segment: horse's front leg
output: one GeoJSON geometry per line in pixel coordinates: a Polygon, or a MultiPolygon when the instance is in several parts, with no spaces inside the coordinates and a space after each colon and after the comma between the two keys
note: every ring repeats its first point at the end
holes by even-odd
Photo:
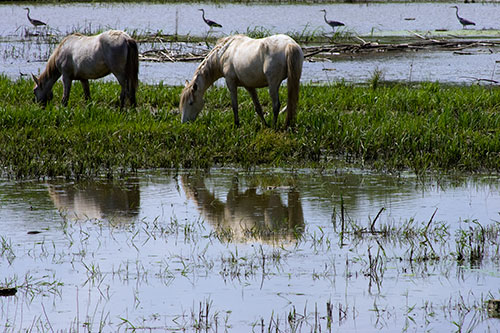
{"type": "Polygon", "coordinates": [[[276,128],[277,124],[278,117],[280,112],[279,89],[279,84],[277,85],[270,84],[269,87],[269,91],[272,102],[273,114],[273,127],[276,128]]]}
{"type": "Polygon", "coordinates": [[[238,103],[237,94],[237,85],[231,80],[226,79],[226,84],[230,92],[231,98],[231,103],[233,111],[234,117],[234,122],[236,127],[239,127],[238,103]]]}
{"type": "Polygon", "coordinates": [[[258,98],[257,92],[255,88],[251,88],[247,87],[246,88],[250,95],[254,104],[256,112],[266,127],[268,126],[264,117],[264,116],[261,105],[258,98]]]}
{"type": "Polygon", "coordinates": [[[86,79],[81,79],[82,89],[83,87],[84,96],[87,101],[91,99],[90,92],[89,81],[86,79]]]}
{"type": "Polygon", "coordinates": [[[64,76],[62,77],[63,87],[63,93],[62,102],[63,106],[67,106],[71,89],[72,79],[67,76],[62,75],[64,76]]]}

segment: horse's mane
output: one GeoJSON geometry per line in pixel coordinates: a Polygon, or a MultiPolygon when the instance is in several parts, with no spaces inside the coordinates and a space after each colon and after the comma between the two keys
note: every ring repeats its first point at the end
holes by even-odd
{"type": "Polygon", "coordinates": [[[234,40],[242,37],[244,35],[232,35],[234,36],[229,36],[218,39],[214,47],[208,54],[195,71],[194,76],[195,78],[199,74],[201,74],[209,72],[215,64],[214,62],[221,58],[224,53],[230,45],[234,40]]]}
{"type": "Polygon", "coordinates": [[[201,75],[203,77],[208,81],[212,81],[215,75],[214,71],[218,69],[216,63],[220,57],[235,38],[242,35],[237,35],[233,36],[224,37],[219,39],[214,47],[207,55],[197,68],[194,73],[193,78],[189,83],[187,83],[181,94],[180,99],[180,105],[184,104],[187,100],[189,96],[193,91],[193,86],[196,82],[195,78],[201,75]]]}
{"type": "Polygon", "coordinates": [[[244,35],[235,35],[224,37],[219,39],[214,47],[207,55],[197,68],[194,73],[193,78],[189,83],[187,83],[181,94],[180,99],[180,105],[184,104],[193,91],[193,87],[196,82],[195,78],[201,76],[210,84],[222,74],[218,75],[217,74],[220,70],[220,66],[219,61],[224,54],[224,53],[234,40],[244,37],[244,35]]]}
{"type": "Polygon", "coordinates": [[[61,49],[64,43],[70,38],[76,36],[82,36],[84,35],[78,33],[74,33],[65,37],[56,48],[50,57],[48,61],[45,69],[41,74],[39,78],[40,82],[44,82],[49,78],[56,77],[54,76],[58,76],[61,74],[56,65],[56,61],[61,51],[61,49]]]}

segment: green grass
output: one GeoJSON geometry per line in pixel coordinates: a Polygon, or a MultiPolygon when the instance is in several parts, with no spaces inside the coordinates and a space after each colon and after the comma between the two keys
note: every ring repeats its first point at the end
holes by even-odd
{"type": "MultiPolygon", "coordinates": [[[[62,93],[61,83],[57,83],[54,90],[55,100],[44,109],[32,101],[32,83],[27,80],[12,81],[0,76],[0,163],[4,176],[23,178],[64,176],[70,178],[94,177],[102,174],[112,177],[131,171],[152,168],[207,168],[215,166],[235,166],[247,168],[258,166],[318,167],[326,168],[338,165],[339,161],[382,170],[410,170],[420,173],[428,171],[498,171],[500,166],[500,90],[496,87],[453,87],[430,83],[411,86],[379,83],[368,86],[356,86],[342,83],[328,86],[316,86],[306,85],[302,87],[297,123],[294,129],[286,131],[263,128],[255,115],[250,97],[243,89],[240,93],[240,128],[234,128],[229,95],[226,88],[212,88],[207,91],[205,109],[194,123],[181,124],[178,109],[179,95],[182,88],[158,85],[139,85],[137,108],[120,110],[117,106],[119,87],[115,82],[91,82],[93,101],[86,104],[79,84],[75,82],[68,108],[62,107],[60,100],[62,93]]],[[[270,100],[266,90],[262,89],[259,94],[265,111],[270,112],[270,100]]],[[[286,86],[281,89],[282,102],[286,103],[286,86]]],[[[283,113],[279,123],[284,124],[283,113]]]]}

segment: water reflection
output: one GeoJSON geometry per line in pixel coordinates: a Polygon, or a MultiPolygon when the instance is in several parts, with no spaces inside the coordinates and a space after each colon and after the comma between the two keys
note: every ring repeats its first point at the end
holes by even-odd
{"type": "Polygon", "coordinates": [[[126,223],[135,219],[139,213],[140,201],[140,195],[139,184],[135,181],[119,184],[111,182],[90,182],[63,184],[53,183],[49,184],[48,189],[49,195],[56,209],[65,213],[68,218],[77,220],[82,219],[106,219],[116,223],[126,223]]]}
{"type": "Polygon", "coordinates": [[[261,241],[270,242],[278,240],[293,241],[302,233],[304,225],[304,216],[299,192],[293,187],[285,187],[287,203],[285,204],[277,187],[269,188],[254,187],[253,186],[243,189],[237,177],[233,177],[228,189],[225,202],[216,197],[215,191],[208,190],[203,175],[181,175],[181,183],[187,198],[194,202],[203,216],[218,230],[230,230],[232,237],[238,241],[244,242],[255,238],[261,241]]]}
{"type": "MultiPolygon", "coordinates": [[[[78,306],[92,309],[88,331],[92,330],[93,317],[107,331],[119,331],[123,327],[105,318],[120,318],[125,313],[131,322],[165,331],[195,327],[198,316],[190,322],[186,313],[216,308],[215,313],[232,313],[220,320],[213,316],[208,319],[213,327],[223,322],[237,331],[250,331],[257,323],[278,313],[286,317],[297,308],[304,309],[304,318],[324,318],[318,324],[304,321],[309,327],[321,325],[328,331],[325,321],[330,314],[320,313],[308,303],[326,304],[327,312],[338,311],[342,317],[335,323],[341,331],[401,331],[403,326],[415,330],[422,327],[390,319],[412,317],[427,320],[426,329],[449,331],[459,322],[478,331],[497,331],[498,319],[484,319],[484,300],[498,295],[498,210],[500,206],[499,175],[435,179],[423,182],[410,175],[381,175],[364,171],[321,173],[310,170],[256,170],[251,172],[229,169],[212,170],[208,175],[185,175],[192,170],[159,171],[139,173],[136,179],[122,182],[70,183],[0,180],[0,265],[5,287],[17,286],[20,290],[14,297],[0,297],[0,324],[4,331],[24,331],[31,327],[54,327],[55,331],[69,330],[81,319],[73,310],[78,306]],[[387,207],[385,198],[391,198],[393,224],[403,226],[414,211],[426,210],[424,228],[428,225],[432,212],[440,208],[428,232],[402,234],[402,242],[384,242],[382,237],[364,235],[362,241],[340,246],[330,218],[333,206],[341,194],[347,209],[357,214],[352,218],[358,221],[370,215],[370,207],[387,207]],[[283,239],[294,241],[292,229],[304,229],[304,218],[308,226],[301,241],[285,250],[275,247],[220,242],[212,233],[214,225],[245,235],[248,229],[283,230],[283,239]],[[64,223],[53,207],[96,218],[119,216],[131,217],[141,221],[125,228],[96,227],[94,223],[64,223]],[[472,232],[482,230],[486,237],[475,237],[485,250],[480,268],[471,266],[469,258],[459,263],[456,253],[459,239],[458,229],[463,231],[465,245],[476,248],[478,243],[469,239],[472,232]],[[456,222],[464,216],[476,217],[481,224],[456,222]],[[433,227],[440,220],[451,226],[447,231],[433,227]],[[192,223],[201,215],[207,223],[192,223]],[[158,316],[158,303],[166,315],[158,316]],[[374,304],[385,311],[373,312],[374,304]],[[27,234],[31,230],[40,230],[41,234],[27,234]],[[428,257],[436,251],[438,258],[428,257]]],[[[271,237],[261,235],[262,243],[271,237]]]]}
{"type": "MultiPolygon", "coordinates": [[[[415,219],[418,223],[429,220],[438,207],[435,221],[447,221],[455,230],[461,220],[498,221],[498,177],[466,177],[429,180],[424,185],[413,177],[350,172],[314,174],[308,171],[293,173],[254,173],[245,175],[221,170],[212,170],[208,175],[203,173],[182,173],[177,176],[167,175],[168,182],[152,185],[144,176],[121,182],[108,182],[104,181],[69,183],[53,182],[41,188],[48,203],[42,203],[42,199],[28,200],[29,205],[14,206],[10,205],[4,206],[0,214],[13,222],[12,216],[18,216],[24,224],[28,219],[26,215],[33,211],[33,219],[39,221],[40,217],[35,212],[45,206],[63,211],[72,219],[104,219],[128,223],[138,219],[154,219],[160,216],[193,220],[200,216],[218,230],[230,230],[237,241],[247,241],[250,237],[265,242],[277,240],[293,241],[302,231],[306,222],[311,226],[335,222],[340,216],[342,206],[346,219],[365,226],[384,208],[380,223],[389,223],[415,219]],[[179,214],[187,202],[190,209],[179,214]],[[457,207],[456,202],[466,203],[457,207]]],[[[12,191],[4,186],[4,196],[13,196],[12,191]]],[[[27,199],[15,197],[16,203],[27,199]]],[[[25,229],[41,228],[32,226],[25,229]]]]}

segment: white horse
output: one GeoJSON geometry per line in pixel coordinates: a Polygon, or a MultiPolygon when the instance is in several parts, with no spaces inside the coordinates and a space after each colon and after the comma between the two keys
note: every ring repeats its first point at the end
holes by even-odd
{"type": "Polygon", "coordinates": [[[253,39],[243,35],[236,35],[220,39],[217,44],[197,68],[191,82],[187,82],[180,98],[180,109],[182,113],[182,123],[195,119],[203,107],[203,95],[210,85],[220,77],[224,77],[230,93],[235,125],[239,125],[237,94],[237,87],[242,86],[246,88],[252,99],[257,113],[263,122],[267,126],[257,94],[256,89],[268,86],[273,108],[273,124],[275,128],[280,110],[279,87],[282,81],[287,78],[288,95],[286,126],[293,125],[299,96],[300,79],[304,57],[301,47],[291,38],[285,35],[276,35],[261,39],[253,39]]]}
{"type": "Polygon", "coordinates": [[[121,86],[120,104],[124,107],[126,95],[128,96],[131,104],[136,105],[135,95],[138,83],[138,69],[139,65],[137,44],[129,35],[122,31],[111,30],[95,36],[86,36],[79,34],[73,34],[64,38],[50,57],[43,73],[38,77],[32,74],[35,85],[34,92],[36,101],[45,104],[52,98],[52,87],[62,74],[63,87],[64,85],[62,104],[67,105],[73,79],[81,81],[86,100],[90,99],[89,79],[97,79],[113,73],[121,86]]]}

